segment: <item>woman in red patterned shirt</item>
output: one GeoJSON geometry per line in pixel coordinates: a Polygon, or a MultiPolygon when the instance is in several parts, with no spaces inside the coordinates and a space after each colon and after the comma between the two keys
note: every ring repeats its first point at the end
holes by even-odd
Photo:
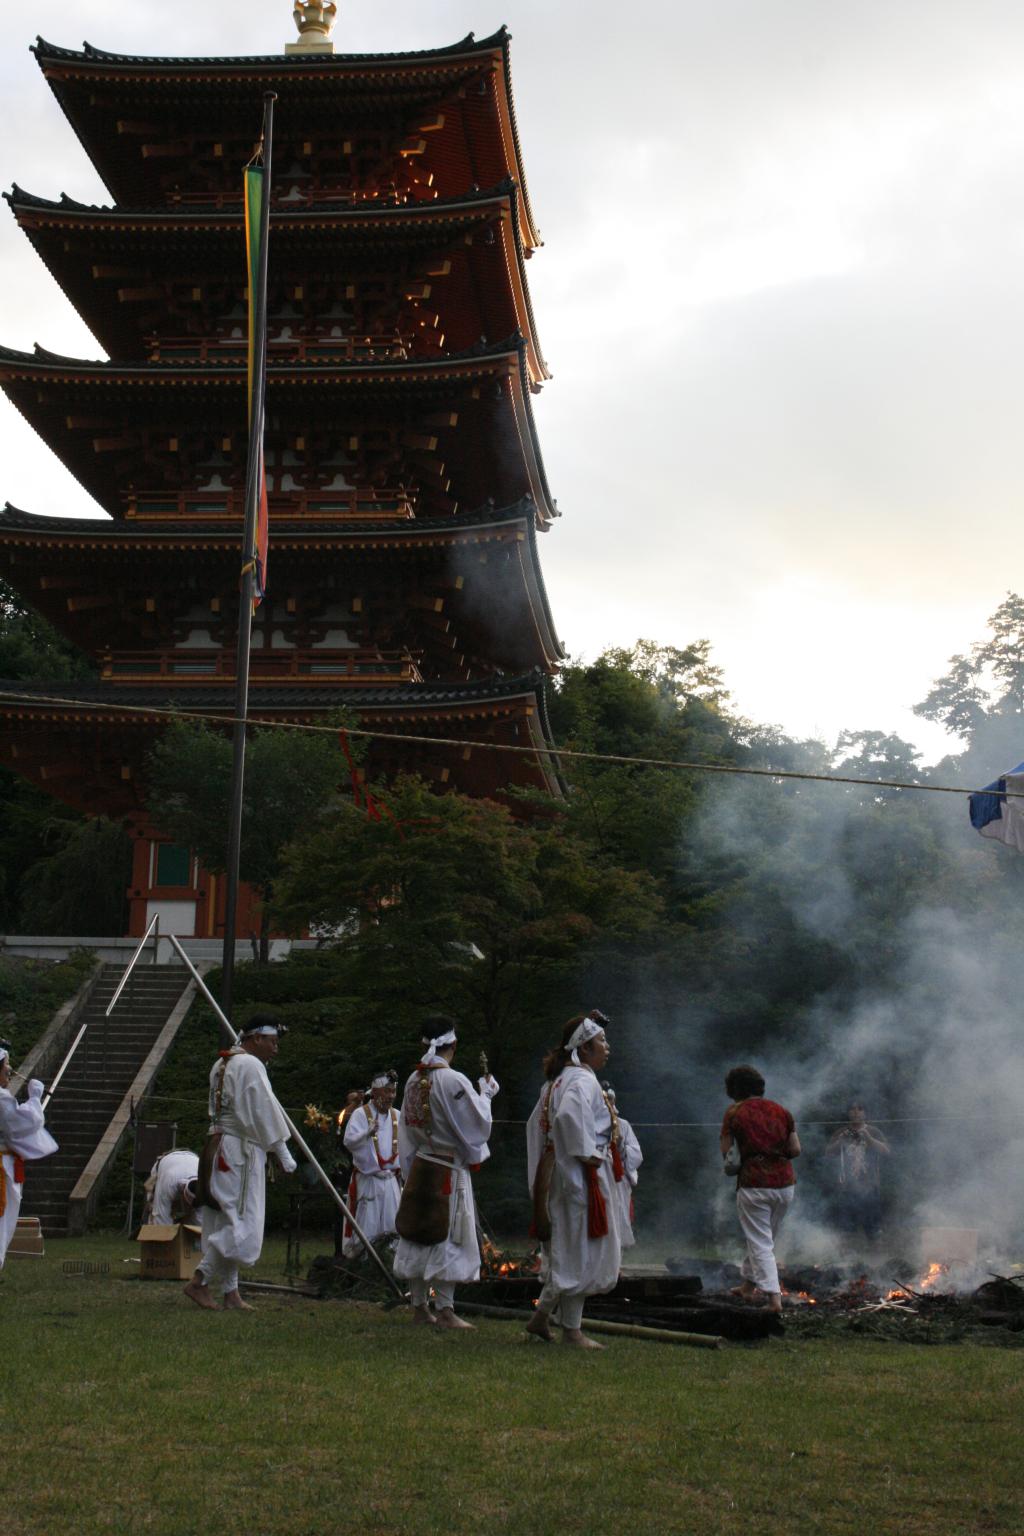
{"type": "Polygon", "coordinates": [[[767,1297],[769,1308],[781,1312],[781,1290],[774,1250],[775,1238],[794,1198],[795,1176],[791,1161],[802,1152],[792,1114],[781,1105],[764,1097],[765,1081],[757,1069],[746,1065],[733,1068],[725,1079],[726,1092],[734,1102],[726,1112],[722,1125],[720,1143],[727,1174],[734,1174],[735,1150],[739,1163],[737,1195],[737,1211],[747,1250],[741,1272],[744,1280],[734,1293],[751,1300],[759,1289],[767,1297]]]}

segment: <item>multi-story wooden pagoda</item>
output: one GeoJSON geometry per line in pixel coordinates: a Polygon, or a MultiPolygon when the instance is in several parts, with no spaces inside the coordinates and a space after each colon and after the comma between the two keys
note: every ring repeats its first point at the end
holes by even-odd
{"type": "Polygon", "coordinates": [[[223,920],[221,902],[187,853],[164,846],[145,821],[144,758],[169,706],[222,717],[232,713],[246,435],[246,300],[240,169],[251,155],[265,90],[277,92],[270,264],[266,458],[271,530],[268,597],[254,619],[250,713],[261,720],[318,722],[344,703],[380,733],[537,746],[536,757],[417,742],[377,741],[371,751],[373,773],[407,769],[476,794],[494,794],[511,784],[552,783],[543,688],[561,655],[544,589],[535,539],[556,517],[537,440],[530,399],[548,376],[534,325],[524,265],[539,242],[525,187],[512,99],[507,31],[433,51],[383,55],[334,55],[322,4],[296,7],[305,38],[277,57],[148,58],[35,44],[41,70],[114,201],[108,208],[45,199],[15,187],[7,196],[19,225],[111,359],[106,362],[0,349],[0,386],[110,517],[108,521],[44,517],[8,506],[0,516],[0,575],[98,664],[96,683],[49,688],[0,682],[0,761],[82,810],[128,817],[137,835],[130,931],[141,932],[154,905],[171,903],[174,923],[212,937],[223,920]]]}

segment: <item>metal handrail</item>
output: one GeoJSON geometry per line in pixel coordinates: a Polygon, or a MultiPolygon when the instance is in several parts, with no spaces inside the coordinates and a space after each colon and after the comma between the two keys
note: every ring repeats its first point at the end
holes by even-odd
{"type": "Polygon", "coordinates": [[[109,1017],[131,975],[134,968],[151,934],[155,928],[154,947],[154,961],[155,965],[159,942],[159,911],[152,918],[148,927],[124,973],[118,986],[105,1012],[104,1018],[109,1017]]]}
{"type": "Polygon", "coordinates": [[[45,1110],[58,1086],[88,1027],[88,1023],[83,1023],[65,1056],[57,1072],[51,1082],[49,1089],[41,1100],[41,1108],[45,1110]]]}

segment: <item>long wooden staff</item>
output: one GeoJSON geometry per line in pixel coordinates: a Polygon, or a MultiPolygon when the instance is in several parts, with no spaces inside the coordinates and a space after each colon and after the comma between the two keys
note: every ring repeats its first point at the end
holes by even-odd
{"type": "MultiPolygon", "coordinates": [[[[316,1158],[283,1106],[279,1106],[289,1128],[291,1136],[317,1174],[324,1187],[347,1218],[369,1257],[373,1260],[385,1278],[389,1286],[400,1299],[404,1299],[404,1292],[363,1231],[342,1196],[316,1158]]],[[[214,1010],[223,1027],[236,1044],[239,1037],[214,997],[210,992],[176,936],[169,934],[170,941],[188,968],[204,996],[214,1010]]]]}

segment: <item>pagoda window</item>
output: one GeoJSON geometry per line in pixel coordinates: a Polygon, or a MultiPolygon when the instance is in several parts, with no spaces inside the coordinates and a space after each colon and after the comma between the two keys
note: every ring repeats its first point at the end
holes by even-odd
{"type": "Polygon", "coordinates": [[[279,629],[273,629],[271,636],[271,648],[276,650],[285,649],[295,649],[294,641],[288,638],[283,630],[279,629]]]}
{"type": "Polygon", "coordinates": [[[213,639],[208,628],[196,628],[190,630],[185,638],[175,642],[175,649],[189,649],[193,648],[206,649],[215,648],[216,643],[213,639]]]}
{"type": "Polygon", "coordinates": [[[186,846],[173,844],[162,843],[153,845],[155,852],[155,868],[153,872],[153,886],[158,887],[177,887],[188,886],[191,882],[191,850],[186,846]]]}

